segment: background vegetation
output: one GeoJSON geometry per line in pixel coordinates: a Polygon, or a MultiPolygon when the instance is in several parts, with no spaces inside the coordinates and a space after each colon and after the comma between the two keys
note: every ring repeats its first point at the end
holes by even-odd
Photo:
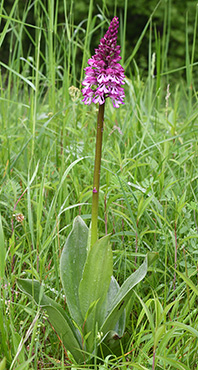
{"type": "Polygon", "coordinates": [[[142,285],[138,286],[128,308],[129,318],[126,332],[121,345],[121,357],[104,359],[99,368],[164,369],[196,369],[198,354],[197,284],[198,280],[197,248],[198,226],[197,194],[198,190],[197,147],[198,116],[197,87],[197,7],[194,1],[183,2],[160,1],[156,10],[157,1],[132,3],[103,1],[96,9],[92,0],[79,12],[80,2],[57,1],[33,2],[8,1],[0,3],[1,25],[0,44],[1,48],[0,99],[0,208],[3,230],[0,234],[1,267],[0,272],[0,369],[39,369],[71,367],[60,342],[40,310],[17,289],[15,282],[17,277],[30,277],[45,282],[47,294],[54,297],[63,305],[64,299],[59,274],[60,254],[75,216],[80,213],[88,226],[91,218],[92,182],[97,106],[84,106],[81,100],[80,85],[88,58],[98,44],[100,36],[106,31],[110,19],[116,11],[120,17],[120,28],[119,41],[122,47],[123,65],[126,71],[125,105],[117,110],[108,101],[106,108],[100,200],[100,236],[110,232],[114,259],[114,274],[120,283],[142,262],[142,257],[150,250],[158,251],[159,258],[142,285]],[[6,252],[4,268],[4,244],[6,252]]]}
{"type": "MultiPolygon", "coordinates": [[[[152,21],[149,26],[153,28],[151,41],[154,45],[157,39],[161,41],[163,48],[163,52],[164,72],[176,68],[185,66],[186,35],[189,40],[189,48],[191,53],[192,50],[196,6],[195,0],[188,0],[176,1],[168,0],[164,1],[150,0],[131,1],[121,0],[108,0],[95,2],[88,0],[81,0],[77,1],[69,0],[60,0],[54,4],[54,13],[56,16],[56,22],[53,30],[60,38],[65,28],[65,43],[68,37],[65,27],[65,14],[68,18],[73,32],[80,27],[81,31],[80,38],[83,39],[83,31],[86,26],[89,5],[91,4],[92,9],[92,27],[97,27],[89,38],[94,38],[90,45],[92,53],[104,30],[104,26],[100,27],[101,20],[104,15],[110,19],[116,14],[120,19],[121,25],[125,25],[123,30],[127,35],[120,35],[124,43],[122,50],[125,55],[125,59],[129,57],[137,42],[149,19],[152,14],[152,21]]],[[[22,20],[25,6],[26,12],[26,23],[39,26],[39,18],[43,19],[43,26],[47,31],[49,18],[46,18],[46,10],[49,4],[49,0],[44,0],[41,5],[41,1],[28,1],[24,2],[18,1],[15,10],[18,18],[22,20]]],[[[33,56],[35,51],[35,27],[27,27],[21,34],[23,45],[23,56],[25,57],[30,54],[33,56]]],[[[143,73],[147,70],[148,60],[148,45],[150,37],[149,32],[146,32],[142,41],[140,49],[135,58],[141,72],[143,73]]],[[[10,42],[13,35],[9,31],[1,47],[1,58],[5,63],[9,60],[10,42]]],[[[6,15],[10,14],[13,6],[13,0],[2,1],[3,17],[1,19],[1,31],[4,27],[6,22],[6,15]]],[[[41,39],[41,49],[44,53],[45,45],[45,41],[41,39]]],[[[197,61],[198,56],[198,52],[195,48],[195,58],[197,61]]],[[[20,27],[20,24],[15,23],[15,28],[20,27]]],[[[81,59],[77,59],[76,63],[78,66],[81,59]]],[[[63,50],[59,49],[60,54],[63,55],[63,50]]]]}

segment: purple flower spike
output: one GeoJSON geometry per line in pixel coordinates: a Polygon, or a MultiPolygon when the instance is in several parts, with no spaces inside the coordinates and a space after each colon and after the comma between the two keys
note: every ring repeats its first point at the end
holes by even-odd
{"type": "Polygon", "coordinates": [[[124,104],[124,88],[120,86],[123,85],[124,74],[124,70],[122,66],[117,62],[121,60],[120,51],[120,46],[116,45],[117,43],[117,36],[119,24],[118,18],[114,17],[110,24],[109,28],[104,37],[100,41],[98,48],[99,49],[95,49],[95,54],[92,58],[88,60],[89,67],[85,67],[85,72],[86,76],[82,84],[84,87],[82,91],[84,98],[82,101],[86,104],[91,104],[91,102],[95,103],[104,104],[106,98],[110,97],[112,101],[114,107],[118,108],[120,104],[124,104]]]}

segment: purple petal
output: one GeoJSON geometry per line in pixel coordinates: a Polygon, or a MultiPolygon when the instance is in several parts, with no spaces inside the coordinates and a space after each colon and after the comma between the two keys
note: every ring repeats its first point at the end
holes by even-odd
{"type": "Polygon", "coordinates": [[[97,49],[95,49],[95,53],[88,61],[89,66],[85,68],[85,73],[86,77],[82,83],[83,86],[85,86],[82,90],[84,98],[83,100],[85,104],[89,104],[92,102],[102,104],[104,104],[106,98],[110,97],[114,106],[114,107],[118,108],[120,104],[124,104],[124,89],[121,87],[124,83],[124,70],[122,66],[118,63],[121,59],[120,52],[120,47],[117,43],[117,36],[119,24],[118,18],[114,17],[110,24],[109,28],[103,38],[101,38],[100,43],[97,49]],[[92,88],[95,86],[95,89],[92,88]]]}

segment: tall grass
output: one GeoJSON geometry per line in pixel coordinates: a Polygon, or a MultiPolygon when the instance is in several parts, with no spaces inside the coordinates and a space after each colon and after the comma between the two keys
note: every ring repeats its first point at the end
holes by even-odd
{"type": "MultiPolygon", "coordinates": [[[[10,47],[7,64],[0,60],[0,128],[0,172],[1,176],[0,197],[0,209],[2,224],[0,228],[1,283],[0,318],[0,369],[39,369],[71,367],[60,342],[39,309],[18,291],[15,284],[16,277],[26,276],[45,282],[49,295],[56,296],[57,301],[64,302],[59,273],[60,254],[74,218],[79,213],[89,226],[91,215],[91,209],[94,142],[97,106],[83,106],[79,90],[87,60],[91,54],[92,38],[96,29],[106,30],[109,22],[107,2],[103,2],[103,8],[93,17],[93,1],[91,0],[86,19],[76,26],[72,2],[63,1],[63,19],[59,23],[58,10],[59,2],[49,1],[45,4],[40,0],[36,2],[26,2],[21,19],[18,10],[19,2],[15,0],[9,15],[5,9],[5,3],[1,2],[0,9],[3,28],[0,38],[0,47],[9,38],[10,47]],[[25,35],[35,47],[24,48],[23,39],[25,35]],[[28,23],[28,15],[34,12],[36,25],[28,23]]],[[[197,273],[197,246],[198,230],[197,181],[198,177],[197,162],[198,151],[197,140],[197,97],[194,77],[197,22],[197,7],[195,9],[194,37],[191,49],[188,37],[188,21],[186,17],[186,59],[185,63],[186,79],[179,78],[179,70],[168,71],[168,47],[170,40],[171,1],[161,1],[156,5],[164,11],[163,35],[159,35],[153,26],[154,9],[134,49],[126,60],[125,42],[127,10],[127,1],[125,1],[125,12],[121,17],[121,39],[123,62],[126,70],[125,105],[116,111],[108,101],[106,106],[99,215],[99,234],[111,233],[111,242],[113,246],[115,275],[120,283],[137,267],[148,250],[156,250],[159,254],[159,258],[141,287],[137,287],[127,310],[130,315],[125,336],[120,344],[122,356],[103,359],[94,365],[102,368],[165,369],[196,369],[198,356],[197,273]],[[135,61],[135,54],[140,51],[141,41],[149,31],[147,78],[143,79],[135,61]]]]}

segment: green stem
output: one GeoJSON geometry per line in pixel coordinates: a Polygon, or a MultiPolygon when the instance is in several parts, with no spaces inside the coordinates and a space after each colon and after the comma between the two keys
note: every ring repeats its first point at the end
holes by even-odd
{"type": "Polygon", "coordinates": [[[94,171],[93,188],[92,209],[91,230],[91,246],[97,241],[98,237],[98,214],[99,194],[100,172],[101,163],[102,147],[103,124],[104,118],[104,113],[105,103],[101,105],[99,105],[99,108],[97,122],[97,134],[96,139],[95,160],[94,171]]]}

